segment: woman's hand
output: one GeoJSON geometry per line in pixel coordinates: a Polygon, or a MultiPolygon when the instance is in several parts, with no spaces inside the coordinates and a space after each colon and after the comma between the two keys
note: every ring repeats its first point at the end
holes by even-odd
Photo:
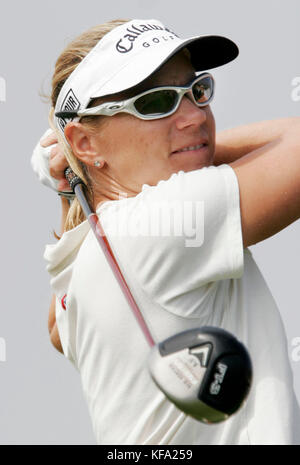
{"type": "Polygon", "coordinates": [[[53,146],[50,152],[49,163],[49,172],[52,177],[59,181],[57,187],[59,191],[69,191],[71,190],[68,182],[65,178],[64,171],[68,167],[68,163],[65,157],[62,146],[59,143],[55,132],[53,131],[48,135],[40,141],[40,145],[44,148],[53,146]]]}

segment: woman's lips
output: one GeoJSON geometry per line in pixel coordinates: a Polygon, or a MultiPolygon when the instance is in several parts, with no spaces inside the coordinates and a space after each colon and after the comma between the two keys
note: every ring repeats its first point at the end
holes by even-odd
{"type": "Polygon", "coordinates": [[[171,153],[171,155],[178,154],[187,153],[193,153],[198,152],[200,153],[207,149],[208,146],[207,143],[203,143],[201,144],[191,145],[178,150],[171,153]]]}

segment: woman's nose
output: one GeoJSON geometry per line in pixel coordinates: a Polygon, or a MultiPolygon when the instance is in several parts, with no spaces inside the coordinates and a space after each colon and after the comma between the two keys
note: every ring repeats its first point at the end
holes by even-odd
{"type": "Polygon", "coordinates": [[[176,125],[178,129],[183,129],[189,126],[201,126],[205,122],[207,118],[206,109],[208,107],[198,107],[188,96],[184,96],[174,116],[176,120],[176,125]]]}

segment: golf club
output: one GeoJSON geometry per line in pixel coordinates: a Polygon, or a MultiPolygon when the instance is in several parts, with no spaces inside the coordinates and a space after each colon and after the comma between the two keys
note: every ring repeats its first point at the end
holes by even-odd
{"type": "Polygon", "coordinates": [[[195,419],[205,423],[217,423],[225,420],[238,411],[243,404],[250,390],[252,379],[252,366],[249,354],[244,345],[228,332],[216,327],[203,327],[184,331],[174,335],[156,345],[142,314],[128,287],[116,260],[103,230],[98,216],[91,208],[87,201],[84,191],[85,187],[83,181],[68,167],[65,171],[65,176],[78,200],[99,244],[109,263],[148,343],[151,348],[148,366],[150,374],[154,382],[170,401],[174,403],[181,411],[195,419]]]}

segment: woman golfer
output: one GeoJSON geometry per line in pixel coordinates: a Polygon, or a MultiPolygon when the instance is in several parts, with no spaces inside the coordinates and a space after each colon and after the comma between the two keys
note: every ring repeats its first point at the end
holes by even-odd
{"type": "Polygon", "coordinates": [[[187,329],[202,326],[215,326],[230,331],[247,347],[252,359],[254,374],[253,386],[245,406],[224,423],[205,425],[185,415],[167,400],[151,379],[146,366],[149,347],[87,222],[76,198],[70,204],[63,198],[63,235],[56,244],[47,246],[45,254],[54,296],[50,311],[49,326],[52,341],[78,369],[98,444],[299,444],[299,409],[294,392],[285,333],[277,307],[248,247],[277,233],[300,217],[300,119],[292,118],[254,124],[221,133],[216,138],[214,117],[209,105],[214,95],[214,82],[209,70],[235,59],[238,53],[236,45],[227,38],[216,36],[201,36],[183,40],[157,20],[138,20],[114,21],[91,29],[74,40],[58,57],[53,78],[51,120],[55,132],[43,141],[43,146],[50,146],[50,178],[41,173],[44,153],[38,147],[33,158],[34,168],[40,176],[63,191],[68,190],[63,171],[68,165],[86,184],[90,203],[97,213],[119,266],[156,342],[187,329]]]}

